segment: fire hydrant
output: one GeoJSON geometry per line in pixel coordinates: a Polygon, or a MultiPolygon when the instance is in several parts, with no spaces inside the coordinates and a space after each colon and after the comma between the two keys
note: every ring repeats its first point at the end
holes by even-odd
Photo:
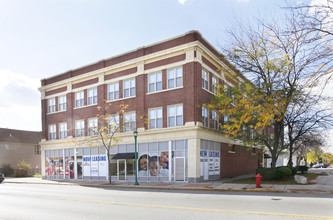
{"type": "Polygon", "coordinates": [[[256,188],[261,188],[260,183],[261,185],[261,181],[262,177],[259,173],[255,176],[256,180],[256,188]]]}

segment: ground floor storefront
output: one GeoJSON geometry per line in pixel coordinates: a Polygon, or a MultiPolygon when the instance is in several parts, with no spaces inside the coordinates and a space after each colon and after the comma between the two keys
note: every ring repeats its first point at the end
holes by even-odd
{"type": "MultiPolygon", "coordinates": [[[[170,135],[160,136],[156,133],[150,134],[144,133],[138,141],[137,148],[137,174],[139,182],[173,182],[177,181],[192,182],[198,182],[219,179],[224,176],[224,172],[230,174],[227,170],[236,170],[237,175],[242,172],[242,166],[247,166],[245,172],[256,170],[260,154],[255,154],[252,150],[249,154],[249,158],[243,156],[237,159],[232,151],[228,148],[233,145],[220,141],[221,135],[198,130],[183,131],[183,135],[170,135]],[[230,166],[229,157],[234,157],[232,167],[228,168],[230,166]],[[239,165],[234,160],[238,160],[239,165]]],[[[85,146],[73,146],[61,141],[53,142],[46,141],[41,143],[42,147],[42,156],[43,178],[47,179],[84,180],[108,180],[109,168],[112,181],[127,181],[134,182],[135,178],[135,147],[133,138],[124,136],[122,140],[124,144],[120,144],[111,149],[110,154],[112,158],[110,168],[108,165],[108,156],[103,146],[98,146],[93,147],[85,146]]]]}

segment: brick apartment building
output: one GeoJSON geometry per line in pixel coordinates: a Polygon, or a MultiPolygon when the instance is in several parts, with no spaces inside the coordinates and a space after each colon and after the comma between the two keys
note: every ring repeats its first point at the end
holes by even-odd
{"type": "Polygon", "coordinates": [[[262,153],[260,149],[244,147],[226,138],[218,131],[219,123],[223,123],[223,119],[218,118],[215,112],[208,112],[203,104],[209,102],[218,84],[232,86],[236,83],[228,77],[222,69],[227,69],[237,75],[240,81],[245,79],[242,75],[231,70],[221,54],[204,39],[198,31],[192,31],[182,35],[116,56],[73,70],[41,80],[42,108],[42,121],[43,139],[40,143],[42,151],[42,174],[44,178],[55,179],[107,180],[108,167],[106,154],[102,147],[93,148],[79,144],[73,145],[75,139],[86,138],[94,134],[91,130],[99,123],[97,117],[97,106],[101,106],[106,102],[116,106],[122,104],[128,105],[124,113],[112,116],[123,128],[116,135],[120,143],[110,151],[113,156],[111,170],[113,181],[134,181],[134,143],[133,130],[138,130],[138,181],[183,181],[194,182],[211,180],[243,174],[252,173],[262,161],[262,153]],[[138,119],[145,114],[149,119],[149,124],[138,119]],[[141,166],[144,160],[147,166],[141,166]]]}

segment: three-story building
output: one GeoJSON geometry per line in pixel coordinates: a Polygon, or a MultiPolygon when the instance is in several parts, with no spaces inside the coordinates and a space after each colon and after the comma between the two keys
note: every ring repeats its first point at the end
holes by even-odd
{"type": "Polygon", "coordinates": [[[262,152],[254,147],[249,152],[248,147],[241,146],[225,137],[218,129],[224,119],[218,118],[217,112],[211,112],[202,105],[208,103],[216,91],[218,84],[233,86],[237,84],[223,70],[234,73],[239,81],[246,80],[239,72],[233,71],[222,55],[203,38],[199,32],[192,31],[182,35],[119,55],[73,70],[41,80],[42,108],[42,127],[44,139],[41,141],[43,177],[54,179],[83,179],[106,180],[108,175],[107,157],[103,147],[93,148],[83,144],[73,144],[75,139],[86,138],[97,134],[95,129],[99,125],[97,108],[109,102],[115,108],[112,120],[120,124],[122,129],[117,133],[118,145],[110,150],[113,158],[111,168],[112,180],[121,181],[134,181],[134,142],[133,131],[138,130],[138,181],[182,181],[195,182],[216,179],[254,172],[261,162],[262,152]],[[128,106],[121,115],[117,114],[116,107],[122,104],[128,106]],[[140,120],[144,116],[150,120],[140,120]]]}

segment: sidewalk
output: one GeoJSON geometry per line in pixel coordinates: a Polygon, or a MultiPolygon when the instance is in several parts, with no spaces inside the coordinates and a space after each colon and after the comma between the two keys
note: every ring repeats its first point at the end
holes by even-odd
{"type": "MultiPolygon", "coordinates": [[[[226,181],[230,181],[231,179],[224,179],[197,183],[175,182],[140,182],[139,185],[135,185],[131,182],[112,182],[112,185],[105,181],[84,181],[80,180],[72,181],[46,180],[39,178],[28,177],[26,178],[6,178],[2,184],[10,183],[23,184],[41,184],[64,185],[74,185],[90,187],[115,188],[132,189],[145,189],[168,190],[184,190],[207,191],[222,191],[245,192],[265,192],[288,193],[328,193],[333,194],[333,185],[332,181],[333,175],[327,176],[319,176],[314,184],[302,185],[287,185],[265,184],[261,184],[261,188],[256,188],[256,184],[236,184],[226,183],[226,181]]],[[[232,179],[236,179],[249,177],[254,175],[246,175],[238,177],[232,179]]]]}

